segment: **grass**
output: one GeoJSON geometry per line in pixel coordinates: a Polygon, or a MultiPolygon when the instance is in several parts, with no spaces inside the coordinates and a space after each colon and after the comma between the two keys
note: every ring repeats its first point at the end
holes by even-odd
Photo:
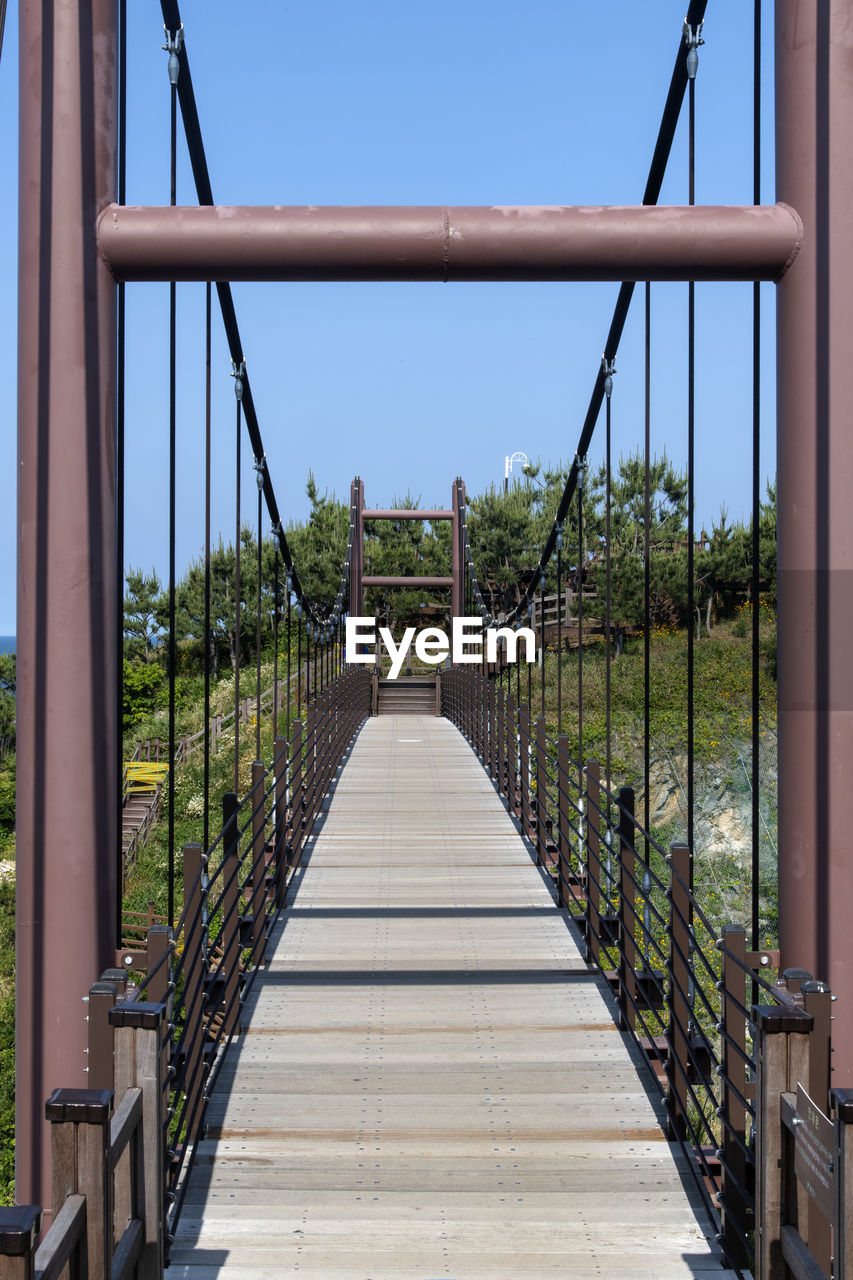
{"type": "MultiPolygon", "coordinates": [[[[746,924],[750,920],[752,767],[751,742],[753,723],[750,605],[743,606],[731,620],[694,643],[694,882],[697,899],[716,926],[729,922],[746,924]]],[[[650,834],[663,851],[674,841],[686,839],[687,759],[687,636],[684,630],[657,628],[650,640],[650,834]]],[[[763,946],[774,946],[778,935],[776,889],[777,818],[776,769],[775,613],[762,602],[760,619],[761,661],[759,669],[759,900],[763,946]]],[[[629,785],[635,789],[637,818],[644,818],[644,644],[641,637],[627,640],[624,651],[610,663],[611,792],[629,785]]],[[[559,655],[551,650],[545,657],[545,716],[547,732],[555,739],[560,731],[567,736],[572,759],[579,757],[577,650],[559,655]],[[557,662],[561,666],[562,716],[558,713],[557,662]]],[[[604,783],[607,751],[606,656],[603,642],[585,648],[583,655],[583,756],[599,760],[604,783]]],[[[527,672],[503,677],[503,688],[527,698],[527,672]]],[[[531,671],[533,716],[542,715],[541,670],[531,671]]]]}

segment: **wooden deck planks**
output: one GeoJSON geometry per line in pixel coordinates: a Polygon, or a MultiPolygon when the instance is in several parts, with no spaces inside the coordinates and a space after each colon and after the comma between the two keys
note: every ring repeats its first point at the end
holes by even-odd
{"type": "Polygon", "coordinates": [[[369,721],[357,739],[270,949],[270,961],[246,1008],[245,1029],[219,1076],[172,1253],[174,1280],[265,1280],[269,1276],[324,1280],[487,1280],[640,1275],[646,1280],[727,1274],[680,1157],[663,1139],[660,1110],[638,1051],[617,1030],[607,983],[587,970],[569,926],[475,757],[450,723],[429,717],[389,716],[369,721]]]}

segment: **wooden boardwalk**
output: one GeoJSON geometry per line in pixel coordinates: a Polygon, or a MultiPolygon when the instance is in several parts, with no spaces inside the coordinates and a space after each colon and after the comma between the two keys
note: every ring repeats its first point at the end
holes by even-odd
{"type": "Polygon", "coordinates": [[[568,925],[480,765],[457,730],[444,719],[389,715],[368,722],[356,741],[286,913],[275,930],[268,966],[246,1006],[245,1030],[220,1075],[172,1254],[172,1280],[260,1280],[296,1276],[309,1280],[527,1280],[560,1275],[580,1280],[612,1274],[653,1280],[734,1275],[724,1270],[694,1190],[660,1129],[661,1114],[640,1055],[617,1030],[607,983],[587,969],[568,925]]]}

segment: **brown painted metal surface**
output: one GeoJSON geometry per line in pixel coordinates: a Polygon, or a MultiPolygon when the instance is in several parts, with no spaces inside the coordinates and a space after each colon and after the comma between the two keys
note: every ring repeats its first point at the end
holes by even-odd
{"type": "Polygon", "coordinates": [[[803,228],[795,211],[787,206],[629,207],[494,206],[490,207],[111,207],[98,220],[99,251],[118,280],[499,280],[744,280],[780,278],[799,250],[803,228]]]}
{"type": "Polygon", "coordinates": [[[16,1147],[18,1200],[51,1205],[49,1147],[43,1102],[55,1086],[85,1086],[87,1036],[85,994],[100,972],[114,962],[117,806],[115,778],[117,682],[114,411],[115,286],[96,253],[94,218],[115,196],[116,5],[113,0],[67,0],[56,6],[23,0],[20,7],[20,78],[18,504],[17,1089],[16,1147]]]}
{"type": "Polygon", "coordinates": [[[853,487],[853,363],[849,353],[853,326],[853,254],[850,243],[850,211],[853,205],[853,8],[852,0],[786,0],[776,5],[777,191],[782,200],[795,201],[806,228],[803,249],[778,293],[778,484],[779,912],[783,966],[801,965],[829,984],[839,999],[833,1024],[835,1083],[845,1083],[853,1067],[853,878],[850,867],[849,801],[853,766],[853,682],[849,643],[853,626],[853,529],[850,516],[853,487]]]}
{"type": "Polygon", "coordinates": [[[362,583],[364,587],[391,587],[414,588],[441,588],[452,587],[454,578],[440,576],[386,575],[388,576],[362,575],[362,583]]]}
{"type": "Polygon", "coordinates": [[[421,520],[430,522],[438,520],[453,520],[453,512],[449,510],[389,509],[365,509],[362,513],[362,519],[365,521],[373,519],[392,520],[421,520]]]}

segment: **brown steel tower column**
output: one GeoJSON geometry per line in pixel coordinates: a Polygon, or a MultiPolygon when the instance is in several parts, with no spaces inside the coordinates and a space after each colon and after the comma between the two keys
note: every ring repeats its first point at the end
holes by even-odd
{"type": "Polygon", "coordinates": [[[16,1192],[18,1201],[50,1205],[50,1168],[44,1101],[53,1086],[85,1086],[87,1027],[83,995],[115,955],[116,816],[116,701],[115,285],[96,255],[95,217],[115,196],[116,5],[113,0],[20,0],[20,113],[18,487],[18,692],[16,1192]]]}
{"type": "Polygon", "coordinates": [[[853,767],[853,363],[849,346],[853,329],[853,249],[849,238],[853,195],[853,2],[849,0],[776,0],[777,115],[777,198],[795,206],[804,224],[804,246],[778,288],[779,811],[779,905],[783,964],[804,966],[829,983],[839,998],[833,1030],[837,1084],[853,1079],[853,858],[849,815],[853,767]]]}
{"type": "Polygon", "coordinates": [[[462,616],[464,605],[463,575],[464,569],[461,552],[461,521],[459,503],[459,494],[460,482],[458,477],[452,487],[452,496],[451,509],[453,513],[451,528],[451,552],[453,585],[452,589],[451,612],[452,617],[462,616]]]}
{"type": "Polygon", "coordinates": [[[363,611],[363,587],[362,583],[364,559],[363,532],[364,484],[359,477],[355,477],[351,485],[351,504],[355,513],[353,535],[353,544],[350,565],[349,610],[351,617],[361,616],[363,611]]]}

